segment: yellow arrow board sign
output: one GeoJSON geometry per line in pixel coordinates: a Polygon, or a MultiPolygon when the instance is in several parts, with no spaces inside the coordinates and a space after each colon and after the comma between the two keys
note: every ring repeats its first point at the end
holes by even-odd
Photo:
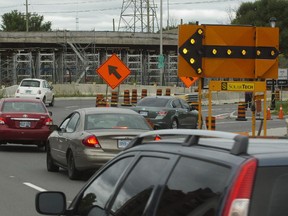
{"type": "Polygon", "coordinates": [[[178,77],[193,77],[230,78],[278,78],[278,73],[279,36],[279,28],[246,26],[212,25],[179,25],[178,53],[178,77]]]}

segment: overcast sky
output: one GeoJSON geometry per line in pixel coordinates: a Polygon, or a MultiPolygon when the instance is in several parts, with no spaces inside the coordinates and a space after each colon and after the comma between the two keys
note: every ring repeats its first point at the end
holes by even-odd
{"type": "MultiPolygon", "coordinates": [[[[52,23],[52,30],[89,31],[93,30],[98,31],[113,31],[113,19],[114,21],[115,30],[118,30],[120,20],[120,28],[128,25],[123,21],[125,21],[132,25],[130,19],[134,16],[130,15],[133,11],[133,6],[131,5],[126,10],[121,8],[124,1],[126,6],[133,0],[49,0],[0,0],[1,7],[0,10],[0,16],[13,10],[17,10],[26,14],[26,2],[28,2],[28,12],[44,16],[44,22],[51,21],[52,23]]],[[[230,24],[230,17],[234,18],[235,14],[234,13],[241,4],[243,2],[253,2],[256,0],[162,0],[163,10],[163,27],[166,27],[168,22],[171,25],[178,25],[182,20],[184,23],[197,21],[201,24],[230,24]]],[[[156,7],[158,26],[160,22],[160,0],[150,0],[150,4],[154,3],[156,7]]],[[[139,2],[135,8],[140,8],[139,2]]],[[[147,2],[148,0],[142,0],[143,2],[147,2]]]]}

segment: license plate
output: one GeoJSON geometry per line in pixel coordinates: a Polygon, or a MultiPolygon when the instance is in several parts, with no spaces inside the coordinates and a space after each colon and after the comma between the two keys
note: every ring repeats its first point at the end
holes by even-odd
{"type": "Polygon", "coordinates": [[[121,149],[126,147],[130,142],[132,140],[118,140],[118,148],[122,148],[121,149]]]}
{"type": "Polygon", "coordinates": [[[20,127],[24,128],[31,127],[31,122],[24,121],[20,121],[20,127]]]}
{"type": "Polygon", "coordinates": [[[25,93],[30,94],[32,93],[32,90],[26,90],[25,93]]]}
{"type": "Polygon", "coordinates": [[[139,113],[143,116],[147,117],[148,116],[148,112],[146,111],[140,111],[139,113]]]}

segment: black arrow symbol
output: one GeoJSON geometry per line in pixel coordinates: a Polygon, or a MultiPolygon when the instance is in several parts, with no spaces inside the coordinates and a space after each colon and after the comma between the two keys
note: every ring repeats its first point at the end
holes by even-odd
{"type": "Polygon", "coordinates": [[[113,74],[117,79],[120,79],[121,77],[122,76],[118,73],[117,68],[117,67],[109,65],[108,64],[109,75],[113,74]]]}
{"type": "Polygon", "coordinates": [[[193,81],[195,79],[191,77],[185,77],[188,78],[191,80],[189,81],[193,81]]]}

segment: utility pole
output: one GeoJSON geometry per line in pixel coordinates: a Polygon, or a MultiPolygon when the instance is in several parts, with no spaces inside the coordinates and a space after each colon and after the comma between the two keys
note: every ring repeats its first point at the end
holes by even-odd
{"type": "Polygon", "coordinates": [[[29,30],[29,23],[28,18],[29,20],[28,9],[28,0],[26,0],[26,32],[30,31],[29,30]]]}

